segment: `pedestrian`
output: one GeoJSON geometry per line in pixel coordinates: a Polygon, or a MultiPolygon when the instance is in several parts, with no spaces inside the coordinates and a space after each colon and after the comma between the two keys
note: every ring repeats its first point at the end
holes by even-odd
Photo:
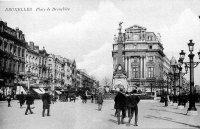
{"type": "Polygon", "coordinates": [[[164,99],[165,107],[169,106],[168,105],[168,96],[167,92],[164,92],[164,99]]]}
{"type": "Polygon", "coordinates": [[[50,96],[52,103],[53,105],[55,101],[53,93],[50,95],[50,96]]]}
{"type": "Polygon", "coordinates": [[[42,113],[42,117],[44,117],[45,113],[46,108],[47,110],[47,116],[50,116],[50,110],[51,98],[50,94],[49,94],[47,89],[46,89],[44,94],[42,95],[43,109],[42,113]]]}
{"type": "Polygon", "coordinates": [[[117,94],[114,100],[115,102],[115,107],[117,112],[117,116],[118,126],[121,122],[121,124],[124,124],[124,119],[126,115],[126,97],[123,93],[123,89],[121,87],[120,90],[117,94]],[[122,115],[121,120],[120,122],[120,115],[122,111],[122,115]]]}
{"type": "Polygon", "coordinates": [[[128,116],[129,118],[127,126],[130,126],[130,123],[133,116],[134,113],[135,115],[135,122],[134,126],[138,126],[137,122],[138,124],[138,104],[140,100],[139,96],[135,94],[138,92],[135,90],[134,89],[131,93],[131,95],[127,97],[127,102],[128,112],[128,116]]]}
{"type": "Polygon", "coordinates": [[[94,94],[92,92],[91,99],[91,103],[93,103],[94,99],[94,94]]]}
{"type": "Polygon", "coordinates": [[[11,99],[11,95],[9,93],[6,98],[8,103],[8,107],[11,107],[11,103],[10,105],[11,99]]]}
{"type": "Polygon", "coordinates": [[[102,92],[99,92],[98,96],[97,97],[98,111],[101,111],[103,102],[103,96],[102,92]]]}
{"type": "Polygon", "coordinates": [[[18,97],[19,102],[20,104],[20,108],[22,108],[22,104],[23,105],[25,101],[25,97],[22,91],[21,93],[18,97]]]}
{"type": "Polygon", "coordinates": [[[183,103],[184,107],[185,107],[188,101],[188,97],[186,93],[184,93],[183,96],[183,103]]]}
{"type": "Polygon", "coordinates": [[[75,102],[76,100],[76,94],[74,93],[73,92],[71,100],[75,102]]]}
{"type": "Polygon", "coordinates": [[[87,98],[86,93],[82,93],[81,100],[82,98],[82,103],[86,103],[87,102],[87,98]]]}
{"type": "Polygon", "coordinates": [[[26,97],[26,103],[27,107],[25,113],[25,115],[28,115],[28,111],[30,111],[30,114],[34,114],[33,113],[31,109],[30,105],[34,104],[34,98],[31,94],[29,90],[26,97]]]}

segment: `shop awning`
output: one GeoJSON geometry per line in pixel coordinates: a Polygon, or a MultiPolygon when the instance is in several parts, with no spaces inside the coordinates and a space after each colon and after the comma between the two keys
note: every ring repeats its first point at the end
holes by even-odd
{"type": "Polygon", "coordinates": [[[40,89],[33,88],[34,91],[39,94],[43,94],[42,91],[38,90],[40,89]]]}
{"type": "Polygon", "coordinates": [[[61,92],[57,90],[55,90],[57,94],[61,94],[61,92]]]}
{"type": "Polygon", "coordinates": [[[22,91],[24,95],[25,93],[26,95],[26,92],[22,86],[17,86],[16,94],[21,94],[22,91]]]}
{"type": "Polygon", "coordinates": [[[43,88],[39,88],[39,89],[44,95],[45,91],[43,88]]]}

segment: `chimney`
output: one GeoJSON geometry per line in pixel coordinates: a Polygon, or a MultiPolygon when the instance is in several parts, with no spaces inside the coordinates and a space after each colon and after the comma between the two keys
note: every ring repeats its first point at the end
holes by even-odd
{"type": "Polygon", "coordinates": [[[34,42],[30,41],[32,42],[29,42],[29,46],[31,50],[34,50],[34,42]]]}
{"type": "Polygon", "coordinates": [[[38,53],[39,53],[39,46],[34,46],[34,51],[38,53]]]}

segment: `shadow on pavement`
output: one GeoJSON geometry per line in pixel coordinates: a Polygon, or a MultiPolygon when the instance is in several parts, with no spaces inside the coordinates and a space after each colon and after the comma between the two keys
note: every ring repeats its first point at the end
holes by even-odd
{"type": "Polygon", "coordinates": [[[157,119],[158,119],[172,122],[185,125],[196,128],[200,128],[200,126],[193,125],[181,122],[173,120],[171,119],[173,118],[163,117],[159,117],[151,115],[143,116],[146,118],[154,119],[152,118],[157,119]]]}
{"type": "MultiPolygon", "coordinates": [[[[109,119],[108,121],[112,122],[116,124],[118,124],[117,120],[109,119]]],[[[129,123],[127,122],[125,120],[123,125],[127,125],[129,123]]],[[[133,124],[129,124],[133,126],[135,125],[133,124]]],[[[122,125],[121,123],[120,125],[122,125]]],[[[116,119],[117,119],[117,118],[116,117],[116,119]]]]}
{"type": "Polygon", "coordinates": [[[112,122],[116,124],[118,124],[117,120],[109,119],[108,121],[112,122]]]}
{"type": "Polygon", "coordinates": [[[187,114],[185,113],[181,113],[170,111],[168,111],[164,109],[148,109],[151,110],[160,111],[169,112],[177,114],[186,115],[187,117],[187,114]]]}
{"type": "Polygon", "coordinates": [[[196,104],[195,106],[200,106],[200,104],[196,104]]]}
{"type": "MultiPolygon", "coordinates": [[[[111,116],[116,117],[118,117],[112,114],[110,114],[111,116]]],[[[119,116],[122,117],[122,115],[119,116]]]]}
{"type": "Polygon", "coordinates": [[[111,114],[110,115],[114,117],[116,116],[112,114],[111,114]]]}

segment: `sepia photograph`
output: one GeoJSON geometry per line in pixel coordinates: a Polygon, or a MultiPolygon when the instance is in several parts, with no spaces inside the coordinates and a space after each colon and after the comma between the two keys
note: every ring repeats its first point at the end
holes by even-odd
{"type": "Polygon", "coordinates": [[[200,0],[0,0],[0,129],[132,129],[200,129],[200,17],[200,0]]]}

